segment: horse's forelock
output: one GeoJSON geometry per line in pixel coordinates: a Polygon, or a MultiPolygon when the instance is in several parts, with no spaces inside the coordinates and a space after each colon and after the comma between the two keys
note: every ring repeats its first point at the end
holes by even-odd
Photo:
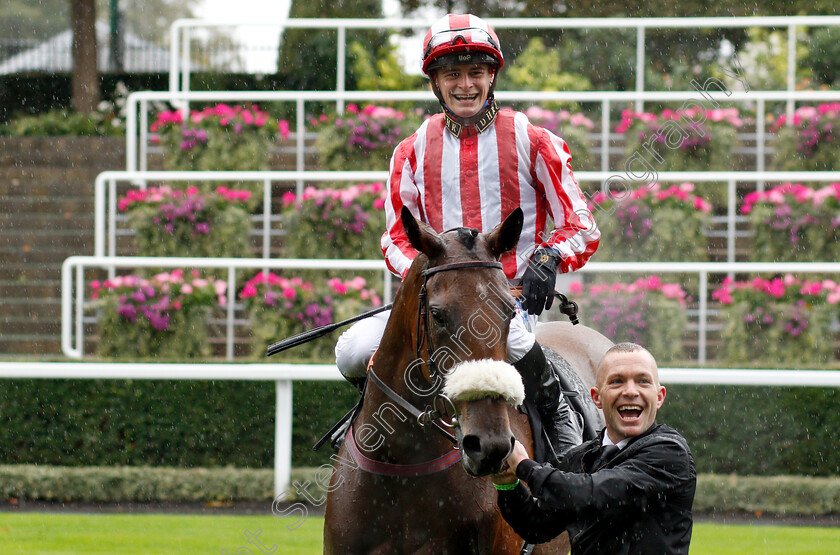
{"type": "Polygon", "coordinates": [[[456,366],[447,377],[443,390],[445,395],[454,400],[471,401],[493,396],[500,397],[515,406],[521,405],[525,398],[524,387],[521,376],[513,366],[503,361],[486,359],[464,362],[456,366]]]}

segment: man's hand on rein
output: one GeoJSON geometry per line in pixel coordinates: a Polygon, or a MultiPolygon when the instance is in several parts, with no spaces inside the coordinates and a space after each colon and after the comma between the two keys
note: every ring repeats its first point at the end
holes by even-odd
{"type": "Polygon", "coordinates": [[[544,309],[547,310],[551,308],[554,298],[554,290],[556,282],[557,268],[560,257],[555,251],[547,248],[540,247],[534,253],[522,278],[523,308],[530,314],[540,315],[544,309]]]}
{"type": "Polygon", "coordinates": [[[521,461],[530,458],[523,444],[517,440],[512,451],[507,460],[502,472],[491,476],[493,483],[499,485],[509,485],[517,482],[516,469],[521,461]]]}

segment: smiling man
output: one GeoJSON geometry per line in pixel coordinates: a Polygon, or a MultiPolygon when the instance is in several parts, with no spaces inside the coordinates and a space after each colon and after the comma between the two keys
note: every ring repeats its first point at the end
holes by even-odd
{"type": "MultiPolygon", "coordinates": [[[[386,229],[380,244],[390,271],[404,279],[418,252],[411,246],[399,216],[404,207],[439,233],[460,226],[488,233],[519,207],[524,213],[523,229],[516,247],[500,257],[510,285],[521,286],[522,295],[507,338],[507,359],[523,376],[527,398],[535,405],[554,454],[559,455],[582,442],[580,424],[563,395],[554,367],[547,362],[533,332],[538,315],[552,306],[557,272],[572,272],[582,267],[598,247],[600,234],[572,172],[572,156],[566,143],[555,134],[530,122],[524,113],[497,107],[493,91],[505,62],[498,36],[487,22],[471,14],[448,14],[432,25],[424,38],[421,67],[442,109],[396,147],[391,161],[385,209],[386,229]]],[[[364,384],[368,362],[378,346],[390,312],[385,312],[358,322],[338,339],[335,352],[338,369],[351,383],[364,384]]]]}
{"type": "Polygon", "coordinates": [[[567,452],[556,466],[539,464],[529,459],[524,447],[518,441],[508,461],[510,472],[493,477],[499,492],[499,506],[504,517],[519,535],[531,543],[547,542],[564,531],[569,531],[573,554],[688,554],[692,528],[692,507],[696,485],[695,465],[686,441],[676,430],[656,422],[656,413],[665,400],[666,390],[660,383],[655,359],[646,349],[633,343],[621,343],[610,348],[599,363],[591,396],[604,413],[606,425],[599,437],[567,452]]]}

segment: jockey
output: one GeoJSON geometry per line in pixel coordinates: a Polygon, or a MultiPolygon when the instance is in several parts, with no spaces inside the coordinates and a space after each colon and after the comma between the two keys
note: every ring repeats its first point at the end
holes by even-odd
{"type": "MultiPolygon", "coordinates": [[[[572,272],[583,266],[597,248],[600,235],[572,172],[570,151],[563,140],[545,129],[532,125],[523,113],[497,107],[493,92],[504,61],[498,37],[488,24],[474,15],[447,15],[434,24],[424,38],[422,68],[443,110],[423,123],[419,129],[396,147],[391,162],[386,205],[386,230],[380,242],[388,267],[403,279],[417,253],[411,246],[398,216],[403,206],[439,233],[457,226],[490,231],[517,207],[524,209],[524,225],[516,248],[500,259],[510,284],[522,286],[522,300],[517,302],[517,315],[511,322],[507,346],[508,360],[522,374],[527,397],[533,400],[557,456],[582,441],[580,423],[567,404],[552,366],[547,362],[533,332],[538,315],[552,304],[557,272],[572,272]]],[[[342,334],[336,346],[337,367],[348,380],[359,386],[364,380],[367,363],[380,341],[389,315],[387,311],[361,321],[342,334]]]]}

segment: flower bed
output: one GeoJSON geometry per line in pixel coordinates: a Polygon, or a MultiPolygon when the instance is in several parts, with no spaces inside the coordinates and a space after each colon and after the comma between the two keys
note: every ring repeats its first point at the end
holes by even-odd
{"type": "Polygon", "coordinates": [[[747,195],[741,208],[741,213],[747,215],[754,237],[750,257],[752,261],[833,262],[840,259],[840,187],[840,183],[835,183],[816,190],[799,184],[786,183],[763,192],[754,192],[747,195]]]}
{"type": "MultiPolygon", "coordinates": [[[[334,278],[315,284],[297,277],[287,278],[271,273],[260,272],[245,284],[239,295],[248,310],[253,333],[252,354],[255,359],[264,357],[268,345],[301,332],[352,317],[382,304],[382,300],[373,289],[368,288],[364,278],[358,277],[344,281],[334,278]]],[[[339,331],[284,352],[279,356],[323,362],[334,362],[334,347],[339,331]]]]}
{"type": "Polygon", "coordinates": [[[105,357],[126,358],[169,358],[174,359],[204,357],[210,354],[207,321],[212,308],[226,305],[226,282],[210,277],[203,277],[195,270],[188,276],[181,268],[168,273],[160,273],[149,279],[134,275],[119,276],[101,283],[97,281],[92,282],[94,305],[99,311],[99,337],[98,354],[105,357]]]}
{"type": "MultiPolygon", "coordinates": [[[[267,170],[271,146],[278,132],[285,139],[288,135],[288,123],[284,121],[277,122],[256,106],[229,106],[224,103],[191,112],[185,119],[181,111],[167,111],[159,113],[150,127],[153,143],[162,145],[165,151],[164,165],[169,170],[250,171],[267,170]]],[[[249,189],[253,194],[262,191],[262,183],[247,182],[229,186],[249,189]]],[[[201,183],[200,188],[210,191],[217,184],[201,183]]]]}
{"type": "Polygon", "coordinates": [[[774,169],[789,171],[840,171],[840,103],[830,103],[817,106],[804,106],[794,111],[793,126],[787,126],[787,114],[780,115],[770,130],[778,133],[777,146],[772,165],[774,169]]]}
{"type": "Polygon", "coordinates": [[[739,145],[737,133],[744,123],[736,108],[706,110],[704,114],[698,108],[687,108],[684,113],[689,121],[681,117],[682,111],[666,109],[659,114],[626,110],[622,111],[622,119],[615,131],[624,135],[625,154],[628,158],[637,152],[650,159],[649,149],[655,151],[662,159],[656,161],[656,168],[665,171],[690,171],[731,170],[735,161],[735,153],[739,145]]]}
{"type": "Polygon", "coordinates": [[[533,105],[524,112],[530,121],[534,124],[545,128],[565,140],[572,155],[572,166],[575,171],[593,171],[598,169],[598,165],[592,155],[592,145],[589,135],[594,127],[593,122],[581,113],[571,113],[567,110],[553,111],[544,109],[533,105]]]}
{"type": "Polygon", "coordinates": [[[728,277],[712,295],[721,305],[723,359],[730,364],[752,364],[777,366],[781,363],[793,365],[810,364],[824,364],[834,359],[835,333],[831,331],[831,323],[837,313],[837,305],[840,300],[840,285],[831,280],[809,281],[788,275],[779,278],[765,279],[758,277],[750,281],[735,282],[728,277]]]}
{"type": "Polygon", "coordinates": [[[634,190],[625,198],[627,192],[617,191],[609,200],[602,192],[593,196],[591,209],[602,235],[596,256],[602,261],[639,261],[646,262],[705,261],[709,259],[704,230],[713,207],[709,202],[694,194],[694,184],[685,183],[664,188],[655,183],[647,187],[634,190]]]}
{"type": "Polygon", "coordinates": [[[118,203],[118,211],[126,213],[129,227],[135,230],[134,243],[139,256],[247,257],[253,255],[250,244],[251,222],[247,204],[252,195],[250,191],[229,189],[225,187],[218,187],[213,193],[201,193],[197,187],[190,187],[186,191],[174,190],[166,185],[142,190],[130,190],[118,203]]]}
{"type": "Polygon", "coordinates": [[[584,286],[578,282],[571,283],[568,291],[572,299],[579,304],[581,322],[603,334],[615,342],[630,341],[643,345],[662,363],[678,361],[682,358],[682,338],[687,322],[686,308],[687,296],[680,284],[664,283],[656,275],[646,278],[640,278],[632,283],[603,283],[584,286]]]}
{"type": "Polygon", "coordinates": [[[413,133],[422,121],[421,111],[408,113],[388,107],[369,105],[360,108],[353,104],[348,104],[344,115],[312,117],[310,122],[318,133],[316,147],[319,152],[321,168],[329,170],[357,171],[368,170],[387,170],[392,153],[401,140],[413,133]]]}
{"type": "Polygon", "coordinates": [[[306,188],[300,200],[291,191],[283,196],[283,219],[285,231],[284,252],[287,258],[324,258],[381,259],[380,238],[385,229],[384,211],[385,185],[380,183],[354,185],[346,188],[306,188]]]}

